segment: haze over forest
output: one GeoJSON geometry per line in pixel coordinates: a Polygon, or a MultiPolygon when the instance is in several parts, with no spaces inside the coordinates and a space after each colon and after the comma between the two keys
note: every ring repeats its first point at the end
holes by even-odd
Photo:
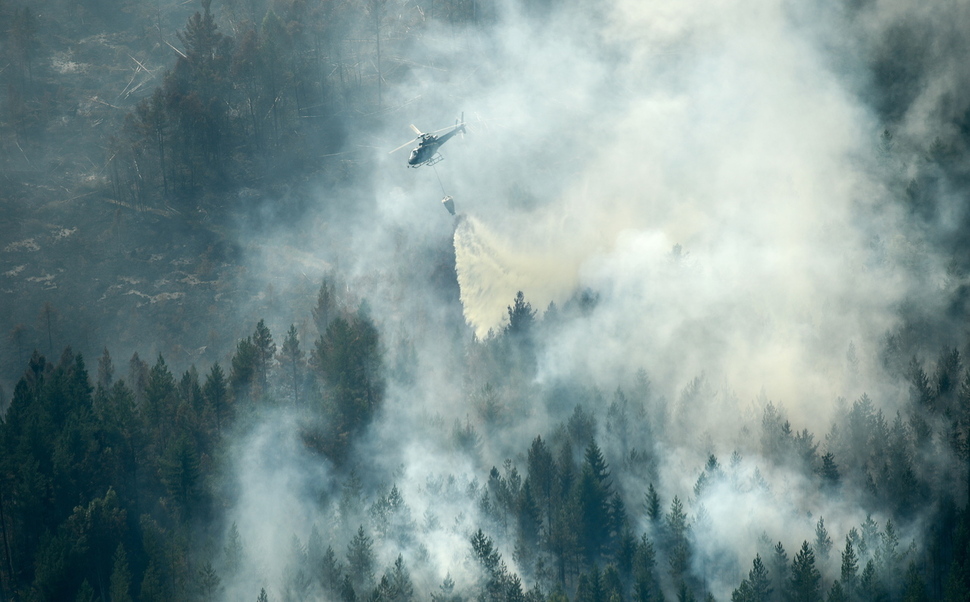
{"type": "Polygon", "coordinates": [[[0,600],[453,602],[788,601],[965,600],[970,594],[970,321],[970,77],[967,3],[874,0],[816,1],[356,0],[0,1],[0,600]],[[447,142],[435,166],[406,168],[411,129],[450,131],[463,115],[468,132],[447,142]],[[453,196],[455,217],[440,202],[453,196]]]}

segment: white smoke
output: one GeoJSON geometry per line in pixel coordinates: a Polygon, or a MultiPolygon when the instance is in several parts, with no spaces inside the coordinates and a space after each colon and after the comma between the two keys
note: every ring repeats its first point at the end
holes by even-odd
{"type": "MultiPolygon", "coordinates": [[[[907,290],[903,273],[874,255],[872,239],[898,228],[892,215],[881,209],[887,199],[876,151],[880,130],[865,104],[852,93],[851,68],[839,73],[813,40],[810,29],[780,2],[752,6],[734,2],[675,4],[616,2],[596,34],[621,55],[589,53],[581,46],[590,34],[555,39],[560,55],[570,57],[580,77],[529,81],[529,98],[569,98],[569,111],[556,111],[555,127],[564,132],[586,132],[573,138],[569,161],[528,171],[516,162],[523,152],[483,167],[506,174],[536,197],[529,207],[496,200],[465,207],[469,217],[457,230],[455,242],[465,315],[479,334],[501,327],[505,307],[518,289],[541,311],[550,300],[562,305],[577,288],[588,287],[602,294],[602,304],[590,321],[575,324],[549,345],[543,368],[548,378],[586,368],[591,376],[616,374],[609,366],[645,367],[664,376],[667,384],[683,383],[704,370],[727,376],[745,401],[763,387],[785,401],[829,404],[845,391],[844,357],[850,345],[869,358],[894,322],[894,309],[907,290]],[[675,262],[670,252],[679,244],[687,257],[675,262]]],[[[513,136],[517,147],[560,155],[559,145],[526,129],[513,136]]],[[[525,96],[522,80],[514,78],[480,92],[485,99],[525,96]]],[[[532,31],[541,51],[518,58],[531,74],[547,63],[546,38],[532,31]]],[[[515,27],[507,36],[527,35],[515,27]]]]}
{"type": "MultiPolygon", "coordinates": [[[[614,1],[596,7],[575,6],[540,24],[509,9],[488,33],[432,27],[415,49],[411,75],[385,91],[401,123],[380,145],[374,213],[338,232],[336,227],[303,245],[328,251],[394,340],[402,327],[417,345],[418,381],[412,389],[391,387],[383,416],[355,452],[380,475],[393,474],[417,518],[433,507],[425,482],[449,472],[469,481],[477,468],[447,442],[451,420],[476,421],[457,347],[438,336],[445,311],[422,278],[422,267],[452,229],[452,218],[439,206],[441,194],[454,196],[458,212],[452,238],[463,316],[480,340],[501,329],[515,294],[521,290],[540,315],[551,302],[563,307],[580,290],[593,290],[598,300],[592,311],[548,331],[539,348],[536,388],[564,381],[613,390],[644,367],[661,396],[671,397],[699,374],[711,387],[694,411],[670,404],[680,428],[664,434],[672,444],[656,448],[658,489],[686,500],[709,450],[740,449],[746,458],[738,470],[750,481],[756,467],[775,488],[770,496],[749,486],[712,491],[690,502],[693,514],[704,505],[713,543],[727,542],[746,566],[762,529],[789,547],[812,536],[816,519],[824,514],[837,549],[846,531],[866,517],[852,495],[828,496],[784,466],[773,472],[742,425],[756,425],[767,398],[785,407],[795,426],[821,435],[830,427],[839,397],[854,399],[867,390],[889,412],[906,394],[884,376],[877,361],[884,335],[896,325],[899,304],[921,286],[927,299],[937,299],[942,263],[913,239],[890,198],[901,168],[880,153],[882,127],[864,98],[863,60],[847,50],[863,49],[884,25],[874,16],[854,30],[845,16],[782,3],[614,1]],[[412,122],[425,131],[446,125],[464,110],[470,133],[441,147],[446,160],[434,168],[405,169],[406,154],[388,155],[412,122]],[[831,31],[851,37],[833,50],[831,31]]],[[[495,434],[481,461],[498,463],[564,418],[528,390],[513,428],[495,434]]],[[[454,528],[430,530],[420,536],[428,566],[443,567],[450,548],[463,546],[478,517],[473,500],[454,498],[440,514],[454,528]]],[[[298,511],[271,525],[288,531],[313,522],[313,511],[298,511]]],[[[710,587],[726,598],[736,575],[725,571],[710,587]]],[[[647,483],[621,484],[636,500],[647,483]]],[[[238,505],[261,507],[258,497],[238,505]]],[[[394,560],[390,546],[380,561],[394,560]]]]}

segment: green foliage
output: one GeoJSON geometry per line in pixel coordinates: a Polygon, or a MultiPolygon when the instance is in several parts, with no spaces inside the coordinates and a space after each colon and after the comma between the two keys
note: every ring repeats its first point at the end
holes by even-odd
{"type": "Polygon", "coordinates": [[[576,602],[604,602],[608,599],[606,596],[599,569],[594,565],[590,572],[585,574],[580,575],[578,582],[575,598],[576,602]]]}
{"type": "Polygon", "coordinates": [[[155,446],[165,448],[170,442],[174,435],[175,417],[178,404],[178,393],[175,380],[163,357],[159,355],[156,364],[150,369],[144,393],[144,410],[142,414],[145,427],[152,436],[152,440],[155,446]]]}
{"type": "MultiPolygon", "coordinates": [[[[226,462],[232,452],[223,436],[234,431],[235,402],[300,400],[298,418],[305,454],[317,451],[344,462],[331,466],[316,503],[341,521],[311,529],[305,545],[294,534],[281,579],[271,590],[284,599],[396,600],[529,600],[591,600],[611,602],[704,598],[711,574],[733,571],[740,580],[731,600],[885,600],[964,599],[970,574],[965,513],[949,495],[962,494],[963,475],[944,485],[945,475],[928,472],[926,454],[937,445],[965,460],[966,415],[944,412],[944,397],[962,396],[941,372],[935,375],[935,401],[919,411],[938,432],[920,447],[911,419],[915,407],[903,407],[891,423],[866,395],[843,410],[820,455],[813,433],[797,430],[769,403],[762,414],[762,440],[750,442],[761,465],[798,475],[831,495],[837,486],[856,493],[874,512],[857,530],[830,535],[823,518],[817,518],[813,543],[804,542],[790,564],[782,542],[761,547],[745,577],[733,557],[711,569],[710,517],[697,498],[686,500],[653,484],[663,475],[647,463],[636,465],[611,442],[604,450],[597,445],[598,424],[617,437],[624,421],[632,434],[646,413],[628,412],[619,388],[609,409],[598,391],[585,391],[545,410],[575,408],[549,436],[535,436],[527,449],[509,450],[479,436],[474,411],[450,433],[439,417],[426,432],[437,434],[441,448],[480,468],[497,452],[513,457],[464,483],[452,475],[430,477],[424,493],[444,507],[469,510],[451,519],[437,507],[416,521],[403,493],[416,490],[405,471],[390,476],[353,447],[380,413],[384,397],[383,362],[378,325],[363,309],[355,315],[333,315],[310,356],[318,390],[298,373],[305,365],[296,327],[291,325],[276,357],[273,340],[263,320],[237,348],[229,379],[215,363],[202,383],[194,366],[175,378],[161,355],[151,368],[133,356],[128,380],[114,378],[109,354],[103,354],[94,388],[81,357],[68,350],[55,365],[36,353],[15,389],[0,428],[0,524],[3,528],[0,575],[15,599],[219,599],[249,577],[243,570],[258,551],[244,549],[242,535],[214,496],[233,489],[226,462]],[[460,587],[450,578],[431,588],[424,577],[437,569],[422,534],[471,533],[460,587]],[[932,517],[931,500],[952,513],[925,548],[909,547],[915,507],[932,517]],[[820,572],[836,535],[845,537],[839,580],[824,584],[820,572]],[[513,552],[515,571],[503,562],[500,546],[513,552]],[[348,523],[361,525],[353,537],[342,529],[348,523]],[[396,554],[394,565],[378,567],[396,554]]],[[[736,453],[727,467],[705,449],[706,463],[694,493],[706,500],[719,487],[734,487],[745,494],[771,494],[767,481],[736,453]]],[[[514,419],[533,411],[508,404],[501,409],[514,419]]],[[[470,376],[468,391],[493,379],[470,376]]]]}
{"type": "Polygon", "coordinates": [[[915,563],[911,562],[907,570],[903,591],[902,602],[925,602],[929,600],[926,590],[926,585],[915,563]]]}
{"type": "Polygon", "coordinates": [[[841,579],[842,589],[847,596],[852,596],[856,592],[858,581],[858,560],[855,553],[851,538],[847,535],[845,547],[841,554],[842,561],[840,581],[841,579]]]}
{"type": "Polygon", "coordinates": [[[778,596],[781,596],[788,591],[790,570],[788,563],[788,556],[783,544],[779,541],[772,549],[769,563],[770,563],[769,574],[772,580],[772,587],[778,596]]]}
{"type": "Polygon", "coordinates": [[[912,399],[917,408],[921,408],[929,406],[934,402],[935,396],[933,389],[927,376],[921,364],[917,358],[913,356],[908,367],[908,377],[910,382],[912,399]]]}
{"type": "Polygon", "coordinates": [[[749,572],[747,582],[749,583],[751,595],[750,600],[753,602],[768,602],[771,598],[773,590],[768,572],[759,554],[755,558],[752,563],[752,568],[749,572]]]}
{"type": "Polygon", "coordinates": [[[241,567],[244,559],[245,550],[243,545],[241,535],[237,526],[236,522],[233,522],[226,538],[226,543],[223,550],[224,554],[226,573],[229,578],[233,577],[237,574],[241,567]]]}
{"type": "Polygon", "coordinates": [[[848,602],[849,598],[846,594],[840,581],[836,579],[833,583],[826,598],[826,602],[848,602]]]}
{"type": "Polygon", "coordinates": [[[659,524],[662,517],[661,504],[658,492],[655,490],[653,483],[650,483],[645,497],[644,505],[646,514],[652,523],[659,524]]]}
{"type": "Polygon", "coordinates": [[[834,456],[831,452],[826,452],[821,459],[821,465],[818,472],[824,484],[830,488],[834,488],[839,485],[841,478],[834,456]]]}
{"type": "Polygon", "coordinates": [[[275,361],[276,347],[269,329],[266,326],[264,320],[260,319],[251,338],[255,349],[255,357],[254,361],[255,365],[256,378],[261,392],[266,391],[268,387],[268,382],[269,372],[273,361],[275,361]]]}
{"type": "Polygon", "coordinates": [[[525,337],[529,335],[534,327],[536,312],[525,299],[522,291],[518,291],[514,300],[513,305],[507,308],[508,316],[508,323],[505,328],[505,333],[519,337],[525,337]]]}
{"type": "Polygon", "coordinates": [[[821,575],[815,565],[815,554],[806,540],[792,561],[791,571],[788,586],[788,598],[794,602],[812,602],[821,600],[820,588],[821,584],[821,575]]]}
{"type": "Polygon", "coordinates": [[[383,369],[383,352],[378,331],[374,323],[364,311],[360,311],[350,320],[340,317],[334,318],[325,334],[318,339],[312,357],[312,362],[325,389],[325,413],[328,419],[328,432],[320,439],[322,451],[335,460],[340,461],[345,457],[351,438],[368,426],[382,404],[386,386],[383,369]]]}
{"type": "Polygon", "coordinates": [[[323,278],[318,294],[316,305],[311,311],[312,316],[318,332],[322,334],[326,333],[333,319],[336,318],[340,311],[337,296],[335,279],[332,275],[323,278]]]}
{"type": "Polygon", "coordinates": [[[461,602],[462,598],[455,593],[455,583],[450,574],[448,573],[438,588],[438,591],[432,592],[431,597],[432,602],[461,602]]]}
{"type": "Polygon", "coordinates": [[[545,512],[546,521],[549,520],[555,483],[557,478],[556,467],[552,454],[541,437],[537,435],[531,445],[527,455],[527,464],[528,478],[531,484],[532,492],[536,497],[537,503],[541,504],[545,512]]]}
{"type": "Polygon", "coordinates": [[[232,405],[225,376],[219,364],[215,363],[211,368],[207,376],[203,389],[203,394],[208,404],[212,407],[216,420],[217,431],[221,432],[224,425],[228,424],[232,418],[232,405]]]}
{"type": "Polygon", "coordinates": [[[367,591],[371,589],[374,576],[375,560],[371,538],[366,534],[362,524],[348,546],[347,557],[347,571],[346,576],[352,586],[352,591],[367,591]]]}
{"type": "Polygon", "coordinates": [[[827,559],[831,550],[833,543],[824,525],[824,518],[820,517],[817,523],[815,531],[816,537],[813,546],[813,550],[817,557],[823,561],[827,559]]]}
{"type": "Polygon", "coordinates": [[[96,594],[93,588],[86,579],[85,579],[79,588],[74,602],[95,602],[96,598],[96,594]]]}
{"type": "Polygon", "coordinates": [[[123,545],[119,544],[114,556],[114,564],[110,579],[110,600],[113,602],[132,602],[131,589],[131,582],[132,578],[126,553],[123,545]]]}
{"type": "Polygon", "coordinates": [[[408,569],[406,568],[403,556],[399,554],[395,561],[391,571],[382,578],[381,584],[386,586],[379,589],[381,594],[380,599],[387,602],[411,602],[415,597],[413,584],[408,569]]]}
{"type": "Polygon", "coordinates": [[[255,400],[260,396],[259,380],[259,358],[260,352],[250,336],[239,341],[231,361],[231,369],[229,381],[232,389],[234,398],[238,400],[245,399],[255,400]]]}
{"type": "Polygon", "coordinates": [[[200,498],[201,490],[201,466],[196,447],[194,443],[188,436],[182,435],[170,442],[165,451],[159,463],[159,472],[161,480],[164,485],[173,504],[173,509],[185,516],[190,514],[195,502],[200,498]]]}
{"type": "Polygon", "coordinates": [[[300,383],[302,376],[302,367],[304,354],[300,347],[297,331],[295,325],[291,325],[281,348],[280,359],[286,370],[288,371],[291,383],[293,401],[294,405],[299,405],[300,401],[299,394],[300,383]]]}
{"type": "MultiPolygon", "coordinates": [[[[579,526],[579,544],[588,562],[592,562],[606,551],[612,532],[616,531],[611,510],[612,485],[608,468],[600,450],[592,440],[586,448],[582,472],[575,485],[575,504],[578,510],[579,526]]],[[[619,506],[618,511],[623,512],[619,506]]]]}
{"type": "Polygon", "coordinates": [[[151,561],[145,570],[140,589],[140,600],[146,602],[161,602],[167,599],[166,592],[161,581],[161,576],[158,568],[154,561],[151,561]]]}

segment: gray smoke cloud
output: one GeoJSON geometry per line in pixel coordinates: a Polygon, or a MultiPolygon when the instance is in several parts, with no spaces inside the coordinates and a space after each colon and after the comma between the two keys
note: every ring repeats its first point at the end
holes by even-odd
{"type": "MultiPolygon", "coordinates": [[[[520,456],[535,435],[549,433],[573,409],[541,404],[539,393],[517,409],[515,424],[486,435],[480,459],[458,453],[448,436],[453,420],[478,422],[460,366],[461,345],[436,335],[452,311],[429,282],[430,267],[453,247],[463,318],[480,341],[503,328],[514,294],[521,290],[540,314],[551,302],[562,308],[582,289],[596,293],[596,307],[548,332],[538,348],[538,368],[530,393],[570,380],[608,391],[630,386],[643,368],[675,417],[678,428],[651,443],[657,472],[620,485],[631,500],[640,500],[649,481],[689,502],[693,518],[704,508],[702,560],[729,551],[739,559],[729,571],[704,576],[718,598],[729,598],[765,534],[789,548],[813,538],[817,517],[824,516],[837,550],[847,531],[867,518],[852,491],[830,496],[785,467],[770,467],[745,424],[757,424],[768,398],[782,405],[796,428],[825,434],[839,410],[837,399],[873,394],[890,417],[910,393],[877,362],[886,334],[899,325],[899,306],[917,299],[930,313],[956,285],[926,241],[933,233],[915,231],[892,198],[919,169],[912,156],[940,131],[940,113],[967,73],[950,53],[906,112],[893,122],[897,145],[888,152],[881,137],[885,124],[871,98],[866,68],[886,47],[889,30],[911,17],[936,25],[967,11],[956,2],[935,10],[899,2],[872,2],[854,12],[769,2],[613,2],[567,7],[542,24],[506,4],[495,26],[485,32],[434,25],[411,47],[399,49],[413,65],[406,78],[384,89],[390,122],[400,122],[372,139],[375,177],[367,190],[321,190],[321,204],[366,202],[369,209],[352,221],[323,212],[297,233],[285,232],[259,247],[254,271],[271,270],[284,282],[311,281],[336,266],[358,299],[366,299],[380,321],[388,350],[405,340],[416,345],[418,382],[409,388],[392,383],[385,412],[357,450],[359,462],[399,487],[421,534],[405,545],[390,538],[379,542],[380,565],[386,567],[405,548],[417,578],[433,587],[448,569],[460,585],[474,582],[474,570],[457,560],[477,519],[476,498],[466,492],[483,467],[520,456]],[[409,121],[425,131],[449,125],[463,111],[470,133],[441,147],[446,160],[433,168],[405,169],[407,151],[387,153],[409,136],[409,121]],[[717,483],[695,498],[691,490],[710,452],[725,460],[733,449],[744,458],[732,471],[735,484],[717,483]],[[702,374],[705,385],[693,412],[676,402],[682,388],[702,374]],[[466,494],[441,497],[430,483],[449,474],[466,494]],[[443,195],[453,196],[460,215],[453,220],[439,204],[443,195]],[[756,474],[772,485],[770,495],[755,485],[756,474]]],[[[241,489],[236,511],[282,559],[292,531],[305,540],[311,524],[342,523],[328,532],[335,542],[347,542],[355,527],[329,505],[324,513],[299,485],[309,475],[333,489],[326,470],[307,461],[291,440],[279,465],[296,472],[273,471],[272,489],[289,492],[274,506],[250,490],[267,486],[257,472],[274,446],[253,448],[238,462],[241,489]]],[[[285,332],[291,316],[275,317],[274,332],[285,332]]],[[[952,207],[940,216],[941,229],[957,218],[952,207]]],[[[900,540],[919,540],[918,520],[900,540]]],[[[828,560],[822,571],[836,576],[837,560],[828,560]]],[[[502,540],[506,561],[512,562],[510,542],[502,540]]],[[[273,418],[274,429],[296,428],[273,418]]]]}
{"type": "Polygon", "coordinates": [[[876,119],[814,43],[810,32],[780,3],[753,9],[724,3],[669,6],[615,3],[599,23],[561,22],[539,32],[514,27],[503,33],[501,48],[521,49],[502,74],[469,96],[509,127],[471,137],[439,171],[456,174],[456,203],[469,216],[456,231],[455,243],[465,316],[479,335],[501,327],[507,303],[519,289],[541,310],[552,300],[562,305],[578,287],[599,292],[602,302],[590,320],[575,322],[546,347],[540,379],[585,370],[604,387],[617,378],[617,370],[645,366],[668,387],[683,383],[704,370],[717,380],[727,376],[743,401],[752,399],[763,386],[774,398],[830,404],[843,391],[844,356],[850,344],[869,358],[895,319],[894,309],[909,289],[891,248],[878,258],[872,244],[874,235],[900,231],[896,216],[884,208],[885,190],[876,153],[880,130],[876,119]]]}

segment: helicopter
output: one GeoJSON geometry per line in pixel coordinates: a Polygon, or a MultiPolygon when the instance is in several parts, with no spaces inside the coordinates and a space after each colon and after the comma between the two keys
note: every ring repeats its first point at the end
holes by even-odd
{"type": "Polygon", "coordinates": [[[463,135],[466,131],[462,113],[461,120],[456,120],[455,125],[430,133],[424,133],[412,124],[411,128],[418,136],[390,152],[395,152],[407,146],[417,140],[419,145],[412,149],[408,161],[408,168],[417,168],[423,165],[432,166],[444,159],[438,152],[438,148],[460,131],[463,135]],[[447,133],[440,135],[435,133],[450,129],[447,133]]]}

